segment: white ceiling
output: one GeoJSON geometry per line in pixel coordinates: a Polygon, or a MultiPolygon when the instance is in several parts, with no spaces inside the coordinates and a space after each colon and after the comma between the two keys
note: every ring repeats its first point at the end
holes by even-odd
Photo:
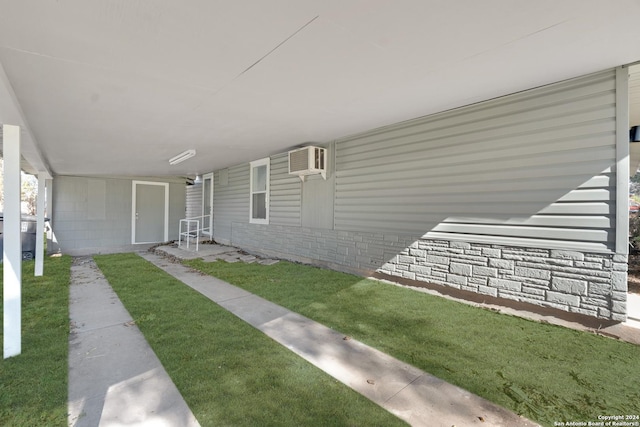
{"type": "Polygon", "coordinates": [[[24,125],[25,157],[39,170],[46,168],[53,174],[96,175],[193,175],[264,157],[309,142],[321,143],[362,131],[640,60],[640,0],[393,0],[227,0],[94,0],[0,0],[0,123],[24,125]],[[172,167],[168,159],[192,147],[198,156],[172,167]]]}

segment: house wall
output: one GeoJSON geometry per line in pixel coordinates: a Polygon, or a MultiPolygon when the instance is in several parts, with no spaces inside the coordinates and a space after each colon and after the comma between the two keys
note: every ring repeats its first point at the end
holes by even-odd
{"type": "Polygon", "coordinates": [[[202,182],[198,182],[191,185],[185,186],[185,200],[186,204],[185,209],[186,214],[185,215],[186,218],[200,217],[202,214],[202,205],[203,201],[202,196],[202,182]]]}
{"type": "MultiPolygon", "coordinates": [[[[67,176],[57,176],[53,181],[53,220],[52,227],[57,245],[63,253],[78,254],[111,251],[131,246],[132,190],[132,182],[135,178],[98,178],[67,176]]],[[[185,216],[185,188],[184,181],[170,181],[169,194],[169,240],[177,239],[179,219],[185,216]]],[[[145,181],[169,182],[152,178],[144,178],[145,181]]]]}
{"type": "Polygon", "coordinates": [[[341,141],[337,145],[336,229],[367,231],[380,230],[423,235],[434,238],[466,240],[469,236],[487,243],[514,244],[563,248],[571,247],[599,251],[612,251],[615,237],[615,125],[615,73],[611,71],[537,89],[390,127],[341,141]]]}
{"type": "Polygon", "coordinates": [[[214,199],[213,203],[214,221],[214,238],[217,242],[231,244],[231,239],[232,231],[234,224],[249,223],[249,163],[214,172],[214,199]]]}
{"type": "Polygon", "coordinates": [[[303,182],[286,174],[286,154],[271,157],[271,221],[269,225],[249,224],[249,164],[228,169],[229,184],[221,195],[218,185],[213,209],[224,215],[216,215],[216,239],[254,251],[364,274],[377,272],[614,320],[624,320],[626,311],[626,253],[616,253],[616,184],[617,140],[616,70],[610,70],[336,140],[329,145],[332,168],[326,181],[318,177],[303,182]]]}
{"type": "Polygon", "coordinates": [[[301,226],[301,211],[302,205],[301,182],[299,178],[288,174],[288,157],[286,153],[272,156],[270,162],[270,224],[278,225],[301,226]]]}
{"type": "MultiPolygon", "coordinates": [[[[203,200],[202,194],[203,188],[202,182],[197,182],[192,185],[185,185],[185,214],[184,218],[198,218],[202,216],[203,200]]],[[[189,223],[189,230],[195,230],[197,228],[195,223],[189,223]]],[[[183,232],[186,231],[186,225],[183,225],[183,232]]]]}

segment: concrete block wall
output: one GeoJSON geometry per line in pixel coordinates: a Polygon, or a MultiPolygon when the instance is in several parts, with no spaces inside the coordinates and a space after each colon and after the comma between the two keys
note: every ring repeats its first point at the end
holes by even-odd
{"type": "Polygon", "coordinates": [[[515,247],[454,241],[421,239],[393,234],[357,232],[274,225],[260,225],[234,222],[232,226],[231,241],[226,242],[251,251],[290,260],[323,265],[339,270],[360,274],[371,274],[376,271],[387,275],[448,286],[459,289],[595,317],[620,321],[626,320],[627,271],[627,256],[562,250],[515,247]]]}
{"type": "Polygon", "coordinates": [[[328,266],[337,270],[360,274],[370,274],[382,266],[385,259],[389,259],[410,245],[415,239],[408,236],[387,235],[380,233],[354,232],[315,228],[278,225],[263,225],[235,222],[231,223],[231,240],[227,241],[214,236],[217,241],[230,244],[254,252],[290,260],[328,266]]]}

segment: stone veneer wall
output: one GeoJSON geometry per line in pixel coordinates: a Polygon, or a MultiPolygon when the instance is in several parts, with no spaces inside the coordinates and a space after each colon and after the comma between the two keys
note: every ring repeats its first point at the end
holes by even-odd
{"type": "Polygon", "coordinates": [[[320,264],[339,270],[368,275],[376,271],[385,274],[420,281],[440,284],[467,291],[559,309],[565,311],[618,321],[626,321],[627,273],[627,256],[551,249],[542,249],[426,239],[390,234],[354,232],[273,225],[261,225],[233,222],[230,244],[253,251],[290,260],[320,264]]]}
{"type": "Polygon", "coordinates": [[[383,265],[378,271],[389,275],[442,284],[460,289],[558,309],[565,311],[618,321],[626,321],[627,275],[627,255],[621,255],[578,252],[574,251],[503,246],[439,240],[419,240],[383,265]]]}

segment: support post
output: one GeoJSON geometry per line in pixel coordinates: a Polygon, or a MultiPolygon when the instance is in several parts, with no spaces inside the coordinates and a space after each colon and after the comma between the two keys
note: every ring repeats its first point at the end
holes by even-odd
{"type": "Polygon", "coordinates": [[[630,162],[629,155],[630,151],[629,144],[629,69],[626,67],[617,67],[616,72],[616,180],[616,238],[615,253],[621,255],[628,256],[629,250],[629,188],[630,162]]]}
{"type": "Polygon", "coordinates": [[[37,204],[36,211],[36,218],[37,222],[36,227],[36,243],[35,266],[34,276],[43,276],[44,248],[44,230],[45,196],[45,178],[43,174],[39,172],[38,177],[37,204]]]}
{"type": "Polygon", "coordinates": [[[58,243],[55,235],[53,231],[54,222],[53,205],[53,179],[46,179],[46,215],[49,219],[49,226],[47,229],[47,255],[55,253],[59,251],[58,243]]]}
{"type": "Polygon", "coordinates": [[[21,270],[22,256],[21,233],[21,213],[20,204],[21,200],[20,151],[20,126],[3,125],[4,187],[3,249],[3,338],[3,355],[4,359],[21,354],[21,270]]]}

